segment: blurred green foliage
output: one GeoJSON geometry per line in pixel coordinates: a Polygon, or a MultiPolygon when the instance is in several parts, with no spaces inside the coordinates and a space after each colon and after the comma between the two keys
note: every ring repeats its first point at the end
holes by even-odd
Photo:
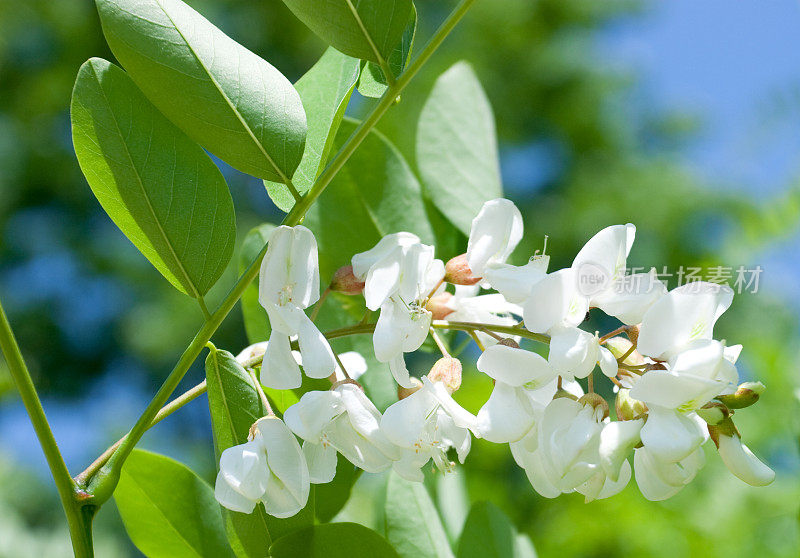
{"type": "MultiPolygon", "coordinates": [[[[676,162],[673,149],[689,139],[681,114],[646,119],[626,110],[622,97],[637,76],[607,70],[593,51],[594,32],[617,18],[634,18],[642,6],[629,0],[485,0],[479,3],[379,126],[416,170],[414,143],[417,115],[436,77],[455,62],[466,58],[480,77],[495,112],[501,148],[509,150],[535,146],[547,167],[507,187],[526,217],[526,240],[516,252],[520,260],[540,247],[546,233],[552,269],[567,265],[584,240],[609,223],[634,222],[639,230],[630,265],[661,266],[757,265],[765,247],[795,230],[800,216],[800,187],[792,185],[777,199],[756,199],[731,189],[707,189],[691,170],[676,162]]],[[[90,56],[110,57],[91,0],[30,0],[26,2],[0,1],[0,285],[22,346],[44,394],[68,398],[81,394],[88,382],[114,368],[123,356],[151,375],[152,385],[161,381],[202,318],[192,301],[175,293],[104,216],[79,171],[69,138],[69,97],[78,67],[90,56]]],[[[662,503],[645,502],[632,483],[620,496],[586,505],[578,494],[549,501],[536,495],[504,446],[475,442],[468,470],[461,470],[469,503],[488,499],[510,517],[519,532],[529,534],[540,556],[796,556],[800,545],[798,467],[798,320],[791,306],[772,293],[739,295],[718,326],[719,337],[744,345],[740,373],[765,382],[769,388],[756,408],[736,414],[745,441],[777,469],[777,482],[763,490],[746,486],[728,474],[713,451],[707,450],[708,463],[697,479],[673,499],[662,503]]],[[[199,0],[188,2],[247,47],[263,56],[294,82],[321,56],[325,46],[278,1],[199,0]]],[[[49,486],[23,482],[4,465],[0,474],[0,541],[14,540],[10,550],[0,543],[0,556],[51,555],[66,555],[66,538],[49,486]]],[[[239,229],[237,252],[246,231],[278,216],[260,182],[225,168],[236,206],[239,229]]],[[[382,480],[363,475],[343,516],[383,530],[383,519],[371,511],[382,480]]],[[[417,0],[420,45],[454,2],[450,0],[417,0]]],[[[456,398],[474,412],[490,390],[487,378],[468,374],[456,398]]],[[[100,556],[124,556],[130,546],[112,513],[97,535],[110,546],[100,556]]],[[[246,343],[241,318],[235,312],[215,338],[216,345],[235,351],[246,343]]],[[[464,238],[452,232],[439,246],[439,257],[448,258],[463,249],[464,238]]],[[[235,268],[210,292],[212,304],[234,281],[235,268]]],[[[0,369],[0,405],[10,400],[5,372],[0,369]]],[[[359,98],[350,108],[351,115],[362,113],[372,100],[359,98]]],[[[211,456],[211,433],[199,441],[211,456]]],[[[451,537],[448,519],[456,510],[440,509],[451,537]]]]}

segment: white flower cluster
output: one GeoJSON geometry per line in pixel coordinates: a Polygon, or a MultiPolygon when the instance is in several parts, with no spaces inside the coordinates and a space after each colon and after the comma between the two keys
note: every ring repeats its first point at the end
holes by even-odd
{"type": "Polygon", "coordinates": [[[447,454],[452,449],[463,464],[473,436],[508,445],[536,491],[547,498],[575,490],[589,501],[617,494],[635,476],[641,493],[650,500],[667,499],[692,480],[705,461],[702,445],[711,437],[730,472],[751,485],[769,485],[775,474],[744,446],[730,417],[734,411],[756,402],[764,386],[758,383],[739,384],[735,364],[741,348],[712,338],[715,322],[733,301],[730,288],[710,283],[695,283],[670,290],[652,273],[625,275],[626,261],[636,235],[633,224],[611,226],[599,232],[580,250],[571,267],[548,273],[549,256],[536,255],[523,267],[505,262],[522,238],[522,216],[511,201],[498,199],[487,202],[473,221],[467,252],[445,264],[417,236],[404,232],[389,235],[336,273],[330,288],[349,294],[363,293],[368,310],[381,310],[373,334],[375,358],[388,366],[399,387],[400,399],[381,414],[354,379],[367,368],[364,359],[352,352],[339,355],[353,374],[339,368],[329,343],[303,311],[319,299],[317,248],[312,232],[302,226],[277,228],[272,234],[260,274],[260,302],[268,312],[272,328],[271,339],[242,353],[242,362],[263,351],[260,381],[272,389],[300,388],[301,368],[310,378],[331,378],[330,391],[309,391],[279,419],[271,416],[259,420],[251,431],[250,442],[223,451],[216,488],[217,500],[230,509],[249,513],[260,500],[271,515],[290,517],[305,505],[310,483],[329,483],[335,475],[337,452],[367,473],[392,469],[408,480],[422,481],[422,468],[431,460],[444,472],[454,467],[447,454]],[[451,396],[461,384],[461,362],[446,354],[421,381],[409,376],[403,354],[418,350],[435,326],[448,328],[470,330],[482,350],[476,367],[495,381],[492,393],[476,416],[463,409],[451,396]],[[620,320],[625,325],[605,336],[578,328],[592,307],[620,320]],[[609,404],[593,391],[592,372],[597,368],[616,385],[616,421],[609,420],[609,404]],[[550,341],[548,358],[518,346],[524,336],[550,341]],[[589,393],[584,394],[576,379],[588,378],[589,393]],[[290,347],[296,336],[299,353],[290,347]],[[636,288],[617,288],[623,282],[636,288]]]}

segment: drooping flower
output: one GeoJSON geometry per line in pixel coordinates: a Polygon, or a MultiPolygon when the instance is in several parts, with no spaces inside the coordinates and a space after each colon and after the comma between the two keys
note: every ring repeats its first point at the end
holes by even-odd
{"type": "Polygon", "coordinates": [[[406,479],[420,482],[424,479],[420,468],[432,459],[439,469],[446,472],[452,470],[453,465],[447,457],[447,449],[455,448],[460,462],[463,462],[471,447],[470,430],[476,431],[476,418],[460,406],[451,396],[444,382],[440,381],[431,381],[427,376],[422,378],[423,386],[408,396],[393,404],[385,411],[381,420],[381,430],[389,441],[401,448],[401,457],[393,465],[395,471],[406,479]]]}
{"type": "Polygon", "coordinates": [[[501,443],[518,441],[526,435],[556,392],[556,374],[546,360],[538,354],[513,346],[498,343],[486,349],[478,359],[477,369],[495,380],[495,384],[489,399],[479,411],[477,417],[477,428],[481,436],[491,442],[501,443]]]}
{"type": "Polygon", "coordinates": [[[351,383],[343,383],[328,391],[310,391],[304,394],[298,402],[287,409],[283,418],[290,429],[304,440],[302,448],[308,462],[312,483],[329,483],[335,475],[337,451],[356,466],[368,472],[378,472],[388,469],[397,457],[397,451],[386,439],[380,430],[381,415],[359,387],[351,383]]]}
{"type": "MultiPolygon", "coordinates": [[[[449,296],[445,304],[451,311],[447,316],[447,320],[453,322],[469,322],[480,323],[489,325],[512,326],[519,322],[513,315],[521,316],[522,310],[518,305],[507,302],[501,293],[479,294],[480,286],[465,286],[457,285],[453,296],[449,296]]],[[[485,348],[497,343],[497,338],[477,330],[476,334],[485,348]]]]}
{"type": "Polygon", "coordinates": [[[312,232],[303,226],[292,227],[280,226],[275,229],[271,235],[267,251],[261,266],[259,288],[259,301],[268,313],[272,330],[261,369],[261,380],[264,385],[278,389],[291,389],[299,387],[302,382],[300,369],[292,354],[289,337],[297,336],[305,373],[311,378],[326,378],[335,371],[335,360],[328,342],[303,310],[319,300],[319,282],[317,244],[312,232]]]}
{"type": "Polygon", "coordinates": [[[600,345],[598,337],[576,327],[561,327],[552,331],[548,360],[554,371],[564,379],[583,378],[587,377],[598,363],[604,375],[615,378],[618,368],[617,362],[610,350],[600,345]]]}
{"type": "Polygon", "coordinates": [[[680,461],[675,462],[661,460],[646,447],[634,449],[634,470],[636,481],[640,491],[645,498],[652,501],[660,501],[671,497],[676,494],[687,484],[693,480],[697,473],[706,464],[703,450],[700,446],[680,461]]]}
{"type": "Polygon", "coordinates": [[[220,468],[215,485],[215,497],[220,504],[231,510],[250,514],[260,500],[268,514],[281,518],[293,516],[306,506],[310,488],[308,467],[303,453],[295,437],[281,420],[271,416],[259,419],[252,428],[250,441],[224,450],[220,458],[220,468]]]}

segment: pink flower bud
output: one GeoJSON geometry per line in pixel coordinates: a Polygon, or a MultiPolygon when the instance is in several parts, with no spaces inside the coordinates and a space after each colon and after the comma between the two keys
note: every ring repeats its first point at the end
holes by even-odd
{"type": "Polygon", "coordinates": [[[426,309],[432,313],[432,320],[443,320],[448,315],[454,311],[454,310],[447,305],[454,296],[448,292],[444,292],[431,298],[426,305],[426,309]]]}
{"type": "Polygon", "coordinates": [[[458,285],[473,285],[481,281],[482,277],[474,277],[472,272],[467,262],[467,254],[462,254],[451,259],[446,264],[444,281],[458,285]]]}
{"type": "Polygon", "coordinates": [[[458,359],[450,357],[443,357],[436,362],[427,376],[431,382],[442,382],[451,394],[460,388],[462,376],[462,367],[461,363],[458,359]]]}
{"type": "Polygon", "coordinates": [[[362,293],[366,282],[360,280],[354,275],[352,265],[348,265],[339,268],[335,273],[329,287],[331,291],[337,292],[348,295],[357,295],[362,293]]]}

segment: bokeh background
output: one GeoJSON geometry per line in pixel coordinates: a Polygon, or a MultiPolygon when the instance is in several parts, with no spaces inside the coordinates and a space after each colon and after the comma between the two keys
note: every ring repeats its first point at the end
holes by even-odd
{"type": "MultiPolygon", "coordinates": [[[[744,345],[740,374],[764,381],[769,388],[756,407],[736,415],[745,441],[777,470],[777,481],[768,488],[753,489],[730,476],[712,450],[699,478],[668,502],[647,503],[632,484],[618,497],[586,505],[578,494],[548,501],[536,495],[504,447],[478,442],[455,483],[465,487],[468,501],[491,500],[533,541],[540,556],[797,556],[800,548],[800,436],[800,302],[800,3],[796,0],[481,0],[380,126],[413,163],[413,116],[437,75],[457,60],[468,59],[482,80],[496,114],[505,190],[526,216],[526,243],[517,254],[531,253],[548,233],[552,268],[566,266],[584,241],[607,224],[633,222],[639,229],[630,265],[763,267],[757,292],[741,293],[718,325],[718,336],[744,345]]],[[[71,145],[68,106],[77,67],[90,56],[111,57],[90,0],[0,0],[0,294],[36,381],[68,466],[75,474],[131,425],[202,321],[196,305],[170,288],[103,213],[80,173],[71,145]]],[[[62,514],[40,450],[3,363],[0,367],[0,558],[70,555],[62,514]]],[[[294,81],[318,58],[325,45],[293,18],[280,0],[191,0],[191,4],[238,41],[263,56],[294,81]]],[[[147,434],[143,446],[173,456],[211,478],[214,467],[206,400],[203,396],[147,434]]],[[[281,219],[260,182],[224,167],[235,202],[241,235],[258,223],[281,219]]],[[[136,556],[112,504],[96,520],[97,556],[136,556]]],[[[246,344],[240,312],[234,311],[214,339],[216,345],[236,351],[246,344]]],[[[417,0],[423,40],[453,4],[452,0],[417,0]]],[[[474,412],[490,388],[468,372],[460,397],[474,412]]],[[[442,495],[451,489],[434,482],[447,521],[456,521],[466,511],[442,495]]],[[[379,521],[370,514],[368,477],[355,490],[362,521],[379,521]]],[[[209,299],[217,302],[236,277],[232,268],[209,299]]],[[[347,110],[357,118],[371,101],[356,97],[347,110]]],[[[203,377],[199,365],[186,378],[186,388],[203,377]]]]}

